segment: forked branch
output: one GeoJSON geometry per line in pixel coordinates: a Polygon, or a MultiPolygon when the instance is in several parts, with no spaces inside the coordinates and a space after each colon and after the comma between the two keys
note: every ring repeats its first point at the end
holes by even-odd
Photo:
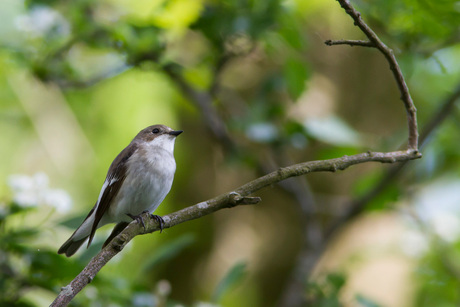
{"type": "Polygon", "coordinates": [[[393,50],[384,44],[377,35],[363,20],[360,13],[352,6],[349,0],[337,0],[349,16],[351,16],[354,21],[354,25],[358,26],[362,32],[366,35],[369,41],[343,40],[336,41],[332,40],[328,40],[324,43],[330,46],[335,45],[346,44],[352,46],[361,46],[377,48],[385,57],[389,64],[401,95],[401,99],[403,102],[406,110],[409,135],[408,138],[408,149],[418,150],[418,131],[416,113],[416,109],[411,97],[407,84],[394,54],[393,50]]]}

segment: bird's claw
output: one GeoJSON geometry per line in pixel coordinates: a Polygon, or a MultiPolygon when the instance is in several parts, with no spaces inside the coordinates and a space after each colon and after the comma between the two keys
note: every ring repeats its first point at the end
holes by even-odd
{"type": "MultiPolygon", "coordinates": [[[[149,211],[147,209],[140,214],[135,216],[131,214],[128,213],[127,215],[134,220],[135,220],[144,227],[144,232],[146,230],[145,225],[141,216],[141,215],[145,213],[149,213],[149,211]]],[[[160,233],[163,231],[165,222],[161,216],[157,215],[150,214],[150,217],[157,221],[159,223],[160,229],[160,233]]]]}
{"type": "Polygon", "coordinates": [[[128,213],[127,216],[128,216],[134,220],[135,220],[140,224],[143,226],[145,232],[145,229],[146,231],[145,225],[141,216],[141,214],[135,216],[131,214],[128,213]]]}
{"type": "Polygon", "coordinates": [[[159,224],[160,228],[160,233],[162,233],[162,230],[163,232],[165,222],[161,216],[157,215],[155,215],[151,214],[151,218],[155,219],[159,224]]]}

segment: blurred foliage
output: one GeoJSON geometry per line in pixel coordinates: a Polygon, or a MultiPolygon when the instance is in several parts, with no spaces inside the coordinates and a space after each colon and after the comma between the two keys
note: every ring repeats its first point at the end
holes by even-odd
{"type": "Polygon", "coordinates": [[[422,1],[412,0],[396,1],[398,0],[386,1],[357,1],[370,16],[380,23],[380,25],[388,31],[388,35],[392,40],[397,41],[407,50],[417,50],[425,52],[436,50],[458,41],[459,35],[460,20],[458,18],[459,14],[458,1],[453,0],[437,1],[422,1]]]}
{"type": "Polygon", "coordinates": [[[340,290],[342,289],[346,282],[346,275],[339,273],[331,273],[321,278],[317,278],[317,282],[312,282],[308,285],[307,290],[307,296],[309,304],[313,306],[324,307],[330,307],[341,306],[339,299],[340,290]]]}
{"type": "Polygon", "coordinates": [[[217,286],[213,295],[212,300],[217,303],[221,301],[224,294],[230,290],[233,287],[237,286],[245,276],[246,272],[246,264],[241,262],[235,264],[224,277],[217,286]]]}
{"type": "MultiPolygon", "coordinates": [[[[183,129],[189,134],[178,141],[176,153],[178,168],[173,191],[156,213],[162,214],[222,193],[271,169],[296,162],[337,157],[372,150],[396,150],[406,139],[404,111],[390,73],[380,54],[368,48],[326,47],[323,40],[363,37],[335,1],[311,0],[245,0],[231,1],[177,0],[29,1],[4,0],[0,5],[0,101],[1,158],[0,175],[3,183],[9,174],[44,171],[73,197],[75,211],[46,213],[46,203],[24,208],[17,200],[1,203],[0,262],[0,305],[46,306],[57,291],[74,277],[102,245],[105,227],[91,248],[69,260],[55,254],[56,249],[94,203],[110,162],[140,128],[158,122],[183,129]],[[187,96],[178,79],[202,97],[207,94],[238,150],[228,151],[208,131],[199,103],[187,96]]],[[[164,306],[178,302],[198,305],[207,301],[227,306],[273,306],[284,294],[304,240],[323,230],[343,212],[343,206],[367,194],[385,174],[383,166],[364,166],[338,174],[310,174],[307,183],[318,203],[308,210],[321,227],[306,234],[295,197],[279,190],[265,191],[263,207],[240,209],[178,226],[161,235],[139,237],[103,270],[86,290],[76,297],[74,305],[164,306]]],[[[460,8],[457,0],[372,0],[353,1],[371,27],[396,54],[418,109],[420,125],[424,126],[460,82],[460,8]]],[[[455,197],[441,189],[438,181],[456,183],[460,176],[459,116],[457,107],[450,118],[431,136],[422,160],[411,163],[402,176],[367,204],[366,209],[384,213],[409,202],[417,215],[427,214],[420,204],[431,198],[443,203],[456,203],[455,197]]],[[[453,269],[447,269],[434,242],[427,253],[412,259],[419,265],[413,297],[414,306],[430,306],[435,302],[449,306],[458,305],[458,277],[453,269]]],[[[302,295],[320,306],[340,306],[348,274],[333,273],[307,284],[302,295]]],[[[353,302],[365,306],[379,306],[364,294],[355,295],[353,302]]],[[[16,194],[1,185],[1,195],[16,194]]],[[[454,215],[450,206],[438,209],[454,215]]],[[[455,251],[459,237],[451,242],[455,251]]]]}
{"type": "MultiPolygon", "coordinates": [[[[323,276],[317,276],[314,282],[308,283],[306,293],[307,301],[309,306],[328,307],[337,307],[345,305],[341,301],[341,293],[347,282],[347,277],[344,273],[338,272],[321,275],[323,276]]],[[[380,305],[360,294],[357,294],[350,305],[362,307],[379,307],[380,305]]]]}
{"type": "MultiPolygon", "coordinates": [[[[62,286],[63,279],[68,282],[81,272],[90,259],[83,255],[78,258],[66,258],[57,254],[54,248],[36,248],[33,243],[48,230],[24,226],[23,222],[38,209],[37,207],[25,207],[12,202],[1,204],[0,229],[0,257],[1,261],[0,274],[0,306],[38,306],[37,293],[47,293],[47,297],[53,297],[53,293],[57,293],[62,286]],[[18,224],[18,220],[22,222],[18,224]]],[[[154,292],[144,285],[136,283],[129,283],[120,276],[109,277],[99,276],[88,287],[85,295],[80,295],[72,301],[72,306],[106,306],[112,304],[123,306],[172,306],[179,303],[168,298],[172,286],[166,281],[159,281],[154,292]]],[[[143,269],[146,273],[160,262],[168,260],[172,258],[193,242],[193,238],[187,234],[162,246],[153,257],[146,262],[143,269]]],[[[213,301],[218,303],[224,294],[237,284],[244,276],[245,264],[237,263],[220,282],[213,297],[213,301]]],[[[99,243],[96,249],[100,250],[101,245],[99,243]]]]}
{"type": "MultiPolygon", "coordinates": [[[[5,306],[37,306],[37,301],[33,293],[37,293],[39,289],[54,293],[62,287],[62,280],[66,280],[71,276],[76,276],[84,267],[86,263],[76,259],[66,259],[57,254],[55,250],[47,247],[38,249],[33,243],[41,236],[44,230],[34,227],[28,227],[24,222],[28,216],[33,215],[38,208],[34,207],[24,207],[12,202],[2,204],[1,209],[2,214],[0,218],[0,256],[1,260],[0,305],[5,306]]],[[[119,303],[130,304],[128,297],[122,294],[121,289],[116,280],[101,278],[91,285],[98,289],[97,300],[101,302],[113,301],[119,303]]],[[[86,306],[90,301],[94,302],[93,298],[81,296],[73,305],[78,306],[86,306]]],[[[128,290],[124,284],[123,290],[127,293],[136,293],[136,288],[128,290]]]]}

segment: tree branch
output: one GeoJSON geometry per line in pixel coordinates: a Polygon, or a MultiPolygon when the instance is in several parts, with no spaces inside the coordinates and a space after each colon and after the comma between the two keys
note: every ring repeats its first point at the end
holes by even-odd
{"type": "MultiPolygon", "coordinates": [[[[385,45],[373,31],[363,20],[360,13],[352,6],[348,0],[337,0],[346,13],[351,16],[354,22],[367,37],[369,41],[361,40],[326,40],[325,44],[329,46],[340,45],[359,46],[364,47],[377,48],[385,57],[389,64],[403,101],[406,110],[408,129],[408,149],[418,151],[418,131],[416,114],[416,110],[403,75],[392,50],[385,45]]],[[[372,193],[378,191],[386,185],[386,181],[382,181],[380,185],[376,186],[375,191],[372,191],[359,201],[353,204],[347,212],[347,214],[336,219],[323,235],[323,242],[315,247],[310,251],[304,248],[301,252],[299,257],[298,264],[294,271],[294,277],[288,287],[283,294],[280,306],[300,306],[305,304],[303,296],[299,290],[303,287],[304,276],[308,276],[314,265],[317,261],[330,238],[332,234],[345,223],[358,214],[361,213],[367,203],[377,194],[372,193]],[[301,271],[303,274],[295,274],[301,271]]],[[[392,168],[388,177],[393,178],[403,167],[407,161],[406,161],[392,168]]]]}
{"type": "MultiPolygon", "coordinates": [[[[404,161],[388,169],[385,174],[377,184],[360,198],[352,202],[344,215],[337,218],[329,227],[325,235],[327,239],[329,238],[348,221],[362,212],[368,203],[386,189],[389,184],[393,182],[407,164],[408,161],[404,161]]],[[[434,131],[452,112],[455,106],[455,104],[460,98],[460,84],[445,101],[441,105],[421,131],[420,136],[421,149],[425,146],[430,136],[434,131]]]]}
{"type": "Polygon", "coordinates": [[[373,43],[369,41],[357,40],[326,40],[324,43],[329,46],[338,45],[360,46],[365,47],[371,47],[373,48],[377,47],[373,43]]]}
{"type": "MultiPolygon", "coordinates": [[[[319,246],[315,246],[312,251],[305,252],[299,257],[301,264],[305,266],[304,272],[298,275],[297,283],[294,283],[283,298],[279,306],[304,306],[303,296],[297,294],[298,289],[303,289],[303,281],[320,257],[326,248],[327,244],[342,227],[348,222],[363,212],[369,202],[385,190],[388,185],[394,181],[404,168],[409,160],[406,160],[387,169],[385,174],[378,183],[373,186],[370,190],[361,197],[351,202],[347,207],[347,211],[343,215],[339,216],[328,225],[324,235],[324,240],[319,246]]],[[[456,102],[460,99],[460,84],[445,100],[431,118],[421,131],[420,136],[420,147],[423,148],[430,138],[430,136],[454,110],[456,102]]],[[[299,272],[299,268],[296,268],[295,273],[299,272]]]]}
{"type": "MultiPolygon", "coordinates": [[[[389,63],[390,67],[399,90],[401,94],[401,98],[406,109],[409,133],[408,142],[408,146],[410,149],[417,150],[418,146],[418,132],[416,114],[416,109],[411,97],[409,90],[401,70],[394,55],[393,50],[386,46],[375,33],[363,20],[360,13],[350,4],[349,0],[337,0],[348,15],[350,15],[354,21],[354,24],[359,27],[362,32],[366,35],[369,40],[369,44],[366,44],[366,47],[370,47],[371,45],[379,50],[385,57],[389,63]]],[[[347,42],[348,45],[360,45],[355,41],[340,41],[344,43],[347,42]]],[[[328,45],[338,45],[333,43],[333,41],[326,41],[328,45]],[[332,42],[329,44],[327,42],[332,42]]]]}
{"type": "Polygon", "coordinates": [[[187,97],[193,102],[195,103],[200,110],[204,118],[206,124],[211,132],[218,141],[222,143],[226,150],[234,151],[236,148],[235,144],[229,135],[228,131],[219,115],[212,106],[213,100],[212,96],[205,92],[199,92],[192,88],[174,68],[175,67],[170,65],[163,67],[163,70],[176,84],[183,93],[187,97]]]}
{"type": "MultiPolygon", "coordinates": [[[[392,163],[421,158],[420,152],[413,150],[405,150],[407,151],[383,152],[370,152],[328,160],[324,160],[305,162],[282,168],[249,182],[230,192],[164,216],[164,228],[169,228],[184,222],[199,218],[225,208],[229,208],[245,204],[253,204],[258,203],[261,199],[257,197],[248,197],[249,195],[266,187],[272,185],[289,178],[303,175],[314,172],[335,172],[339,170],[343,170],[353,165],[362,163],[371,162],[392,163]]],[[[160,229],[159,223],[154,219],[150,219],[150,215],[146,213],[142,216],[145,226],[145,230],[135,221],[132,222],[103,249],[93,258],[83,270],[70,284],[63,288],[51,306],[65,306],[91,281],[107,262],[122,250],[135,236],[142,234],[151,233],[160,229]]]]}

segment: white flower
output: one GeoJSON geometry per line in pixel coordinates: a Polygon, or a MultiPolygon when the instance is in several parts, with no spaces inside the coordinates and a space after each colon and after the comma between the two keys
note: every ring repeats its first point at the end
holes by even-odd
{"type": "Polygon", "coordinates": [[[51,189],[48,187],[49,183],[49,177],[44,173],[37,173],[33,176],[21,175],[11,175],[8,179],[8,184],[13,194],[13,201],[23,207],[32,207],[45,204],[55,207],[58,211],[65,212],[70,210],[72,202],[71,198],[64,190],[58,189],[51,189]]]}
{"type": "Polygon", "coordinates": [[[460,188],[460,180],[447,174],[444,178],[439,179],[421,187],[418,191],[414,198],[415,208],[422,222],[430,226],[431,229],[444,240],[451,242],[460,239],[460,209],[458,205],[460,201],[460,195],[458,192],[460,188]]]}
{"type": "Polygon", "coordinates": [[[71,208],[72,204],[72,200],[67,192],[61,189],[48,189],[46,194],[44,196],[44,203],[56,208],[58,211],[63,212],[68,212],[71,208]]]}
{"type": "Polygon", "coordinates": [[[269,142],[275,140],[278,135],[278,131],[276,127],[272,124],[270,123],[257,123],[253,124],[247,129],[246,134],[249,138],[255,141],[262,142],[269,142]]]}
{"type": "Polygon", "coordinates": [[[427,238],[424,234],[419,231],[412,230],[408,230],[401,235],[400,242],[400,246],[402,250],[406,255],[414,257],[422,256],[426,254],[429,250],[429,243],[427,238]]]}
{"type": "Polygon", "coordinates": [[[172,289],[170,282],[167,280],[161,280],[156,284],[157,291],[156,291],[159,296],[163,297],[167,297],[171,292],[171,287],[172,289]]]}
{"type": "Polygon", "coordinates": [[[149,293],[142,292],[140,293],[135,293],[132,298],[133,306],[156,306],[157,304],[157,300],[155,296],[149,293]]]}
{"type": "Polygon", "coordinates": [[[57,11],[45,6],[37,6],[32,8],[28,14],[24,14],[19,16],[15,18],[15,26],[21,31],[25,32],[33,38],[44,36],[51,33],[61,36],[68,36],[70,33],[70,25],[61,14],[57,11]]]}

